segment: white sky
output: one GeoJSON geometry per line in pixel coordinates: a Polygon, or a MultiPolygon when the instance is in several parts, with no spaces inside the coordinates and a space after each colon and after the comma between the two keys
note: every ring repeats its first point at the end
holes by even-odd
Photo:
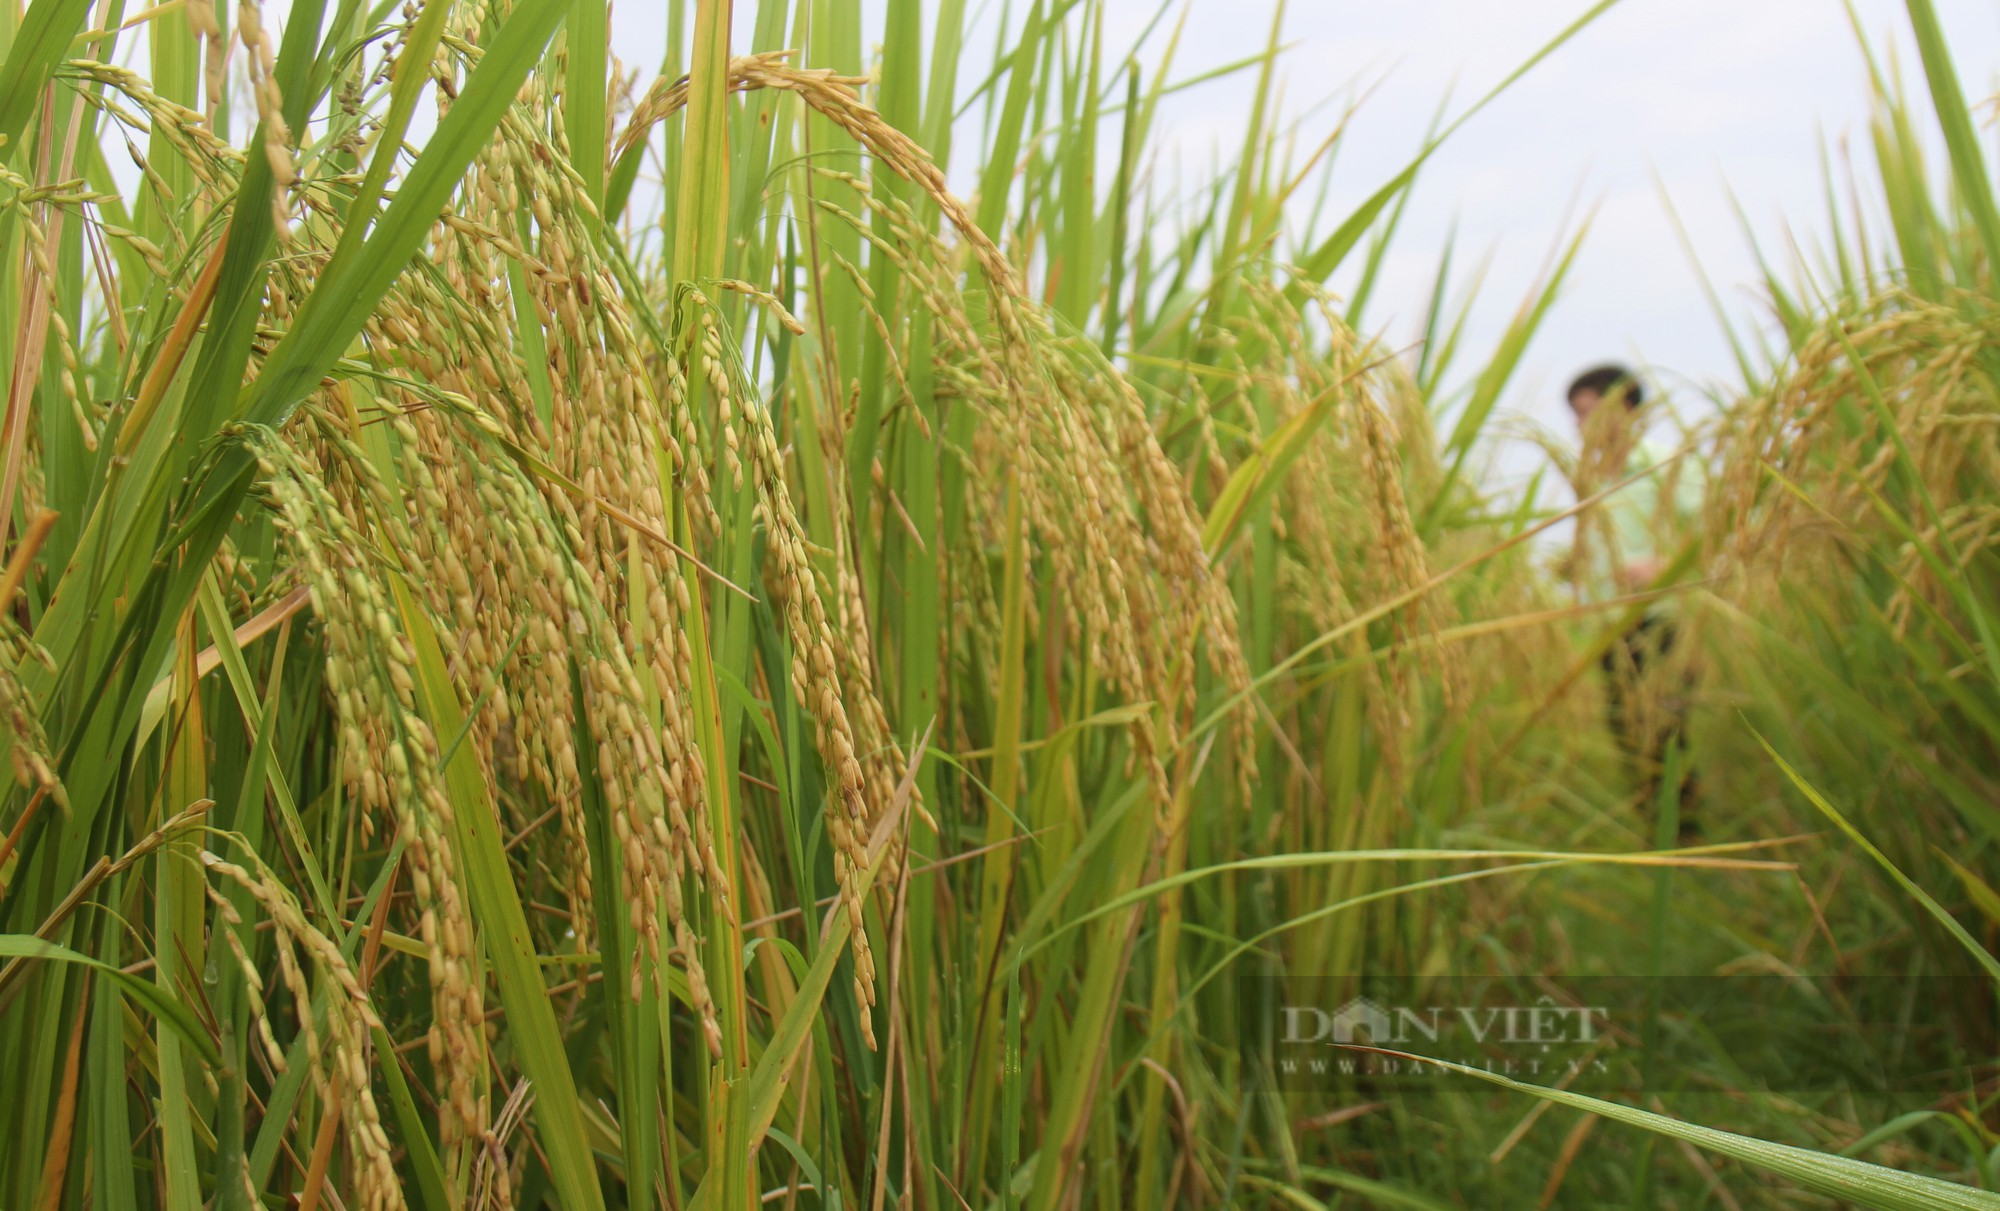
{"type": "MultiPolygon", "coordinates": [[[[1459,132],[1425,169],[1371,307],[1370,324],[1400,346],[1414,339],[1441,249],[1456,223],[1460,274],[1492,257],[1465,358],[1491,347],[1577,210],[1597,209],[1585,248],[1502,404],[1503,413],[1560,428],[1566,419],[1560,392],[1575,371],[1609,357],[1649,366],[1685,410],[1701,410],[1701,388],[1734,380],[1734,362],[1660,197],[1670,195],[1710,276],[1738,315],[1757,316],[1755,258],[1729,198],[1732,190],[1770,255],[1789,256],[1787,220],[1808,248],[1825,228],[1820,139],[1853,135],[1864,152],[1868,99],[1865,67],[1841,0],[1624,0],[1459,132]]],[[[1287,118],[1301,117],[1299,146],[1317,145],[1361,87],[1374,85],[1339,154],[1330,215],[1340,215],[1397,172],[1417,146],[1443,96],[1466,106],[1587,8],[1588,0],[1293,0],[1286,13],[1282,80],[1287,118]]],[[[1192,176],[1240,144],[1255,81],[1247,72],[1168,98],[1157,135],[1162,174],[1179,164],[1192,176]]],[[[1262,50],[1269,34],[1272,0],[1192,0],[1173,75],[1180,79],[1262,50]]],[[[1984,99],[2000,66],[2000,7],[1989,0],[1936,0],[1969,95],[1984,99]]],[[[1901,0],[1853,0],[1878,55],[1892,51],[1933,129],[1901,0]]],[[[627,62],[657,63],[663,26],[657,5],[625,0],[614,10],[614,45],[627,62]]],[[[1108,0],[1106,48],[1126,48],[1156,12],[1158,0],[1108,0]]],[[[991,34],[968,39],[967,77],[977,80],[992,47],[991,34]]],[[[1503,457],[1503,471],[1523,471],[1534,461],[1516,446],[1503,457]]],[[[878,37],[880,0],[865,0],[870,39],[878,37]]],[[[1163,30],[1140,56],[1151,68],[1165,43],[1163,30]]],[[[753,0],[738,0],[745,38],[753,0]]],[[[989,30],[999,0],[987,0],[989,30]]]]}

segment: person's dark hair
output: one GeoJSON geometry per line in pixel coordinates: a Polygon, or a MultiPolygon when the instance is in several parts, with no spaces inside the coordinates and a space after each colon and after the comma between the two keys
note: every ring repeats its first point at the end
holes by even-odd
{"type": "Polygon", "coordinates": [[[1587,370],[1571,383],[1565,397],[1573,401],[1581,391],[1596,391],[1601,397],[1609,398],[1616,392],[1621,394],[1626,407],[1631,410],[1640,407],[1644,399],[1643,389],[1637,377],[1626,367],[1616,364],[1605,364],[1587,370]]]}

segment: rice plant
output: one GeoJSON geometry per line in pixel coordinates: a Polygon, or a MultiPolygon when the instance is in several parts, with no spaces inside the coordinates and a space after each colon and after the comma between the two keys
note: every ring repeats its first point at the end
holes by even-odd
{"type": "MultiPolygon", "coordinates": [[[[0,801],[0,1079],[16,1144],[0,1151],[0,1207],[1035,1207],[1549,1205],[1565,1184],[1646,1203],[1653,1180],[1734,1206],[1810,1193],[1879,1207],[2000,1206],[1957,1141],[1992,1143],[1980,1097],[1860,1143],[1912,1140],[1894,1168],[1827,1154],[1855,1141],[1778,1105],[1708,1126],[1538,1087],[1330,1112],[1276,1080],[1240,977],[1495,965],[1460,924],[1506,933],[1587,881],[1653,902],[1652,939],[1666,945],[1668,893],[1763,906],[1796,870],[1751,826],[1684,853],[1648,839],[1587,674],[1633,600],[1575,605],[1535,543],[1568,513],[1494,499],[1478,478],[1483,434],[1569,261],[1534,285],[1496,348],[1466,351],[1447,273],[1417,353],[1368,333],[1365,306],[1408,191],[1465,120],[1610,6],[1599,2],[1438,134],[1355,212],[1299,234],[1285,216],[1331,157],[1298,149],[1276,97],[1283,14],[1274,19],[1238,159],[1187,201],[1154,176],[1147,149],[1180,39],[1169,14],[1147,53],[1105,44],[1103,0],[1033,0],[981,57],[962,0],[891,0],[878,30],[843,0],[758,0],[744,47],[728,0],[672,0],[658,69],[614,58],[603,0],[295,0],[281,21],[254,1],[39,0],[0,12],[0,288],[8,401],[0,435],[0,730],[15,777],[0,801]],[[1533,1132],[1535,1095],[1680,1139],[1685,1153],[1533,1132]],[[1458,1165],[1524,1114],[1511,1167],[1458,1165]],[[946,187],[974,147],[973,197],[946,187]]],[[[1884,86],[1881,152],[1899,246],[1862,246],[1823,300],[1778,293],[1794,350],[1726,421],[1698,593],[1703,643],[1745,658],[1707,699],[1750,700],[1779,761],[1758,756],[1744,784],[1782,815],[1814,801],[1878,848],[1885,884],[1839,926],[1907,919],[1944,963],[1991,971],[1949,883],[2000,919],[1979,837],[1989,822],[1987,262],[2000,226],[1927,3],[1911,3],[1960,181],[1948,203],[1923,192],[1910,111],[1884,86]],[[1839,591],[1800,599],[1781,553],[1839,591]]],[[[1550,968],[1561,940],[1515,933],[1500,967],[1550,968]]],[[[1742,768],[1726,720],[1690,759],[1742,768]]]]}

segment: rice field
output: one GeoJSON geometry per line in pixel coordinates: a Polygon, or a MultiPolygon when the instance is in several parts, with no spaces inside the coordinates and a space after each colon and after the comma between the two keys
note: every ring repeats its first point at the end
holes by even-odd
{"type": "Polygon", "coordinates": [[[1494,419],[1579,244],[1522,284],[1515,320],[1489,348],[1466,337],[1467,274],[1440,269],[1421,344],[1398,349],[1361,318],[1421,169],[1473,114],[1612,6],[1599,2],[1437,132],[1353,212],[1293,221],[1334,161],[1279,120],[1283,25],[1239,72],[1258,81],[1239,148],[1192,197],[1167,195],[1150,156],[1161,99],[1186,83],[1171,6],[1141,53],[1105,41],[1103,0],[1012,3],[988,46],[964,0],[741,0],[663,0],[670,36],[657,64],[612,54],[607,0],[240,0],[40,0],[0,5],[0,737],[12,772],[0,800],[0,1209],[635,1208],[2000,1208],[1995,1012],[2000,936],[2000,223],[1981,104],[1962,87],[1929,0],[1907,0],[1922,80],[1875,68],[1871,140],[1825,182],[1830,250],[1811,262],[1768,257],[1769,328],[1734,332],[1742,380],[1714,415],[1637,472],[1618,445],[1555,451],[1565,491],[1494,492],[1482,477],[1494,419]],[[1591,1019],[1574,982],[1636,980],[1576,1076],[1454,1062],[1399,1010],[1312,1056],[1425,1056],[1453,1085],[1417,1090],[1373,1070],[1301,1080],[1296,1025],[1383,985],[1439,1005],[1468,983],[1591,1019]],[[1588,584],[1636,484],[1653,489],[1650,574],[1601,592],[1588,584]],[[1905,1079],[1861,1081],[1856,1046],[1888,1038],[1905,1079]],[[1672,978],[1718,1000],[1705,1018],[1666,998],[1672,978]],[[1745,1038],[1805,1067],[1767,1076],[1745,1038]],[[1749,987],[1809,993],[1752,1011],[1749,987]]]}

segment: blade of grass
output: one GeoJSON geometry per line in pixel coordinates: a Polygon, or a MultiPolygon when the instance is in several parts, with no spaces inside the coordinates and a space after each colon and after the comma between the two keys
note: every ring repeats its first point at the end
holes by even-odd
{"type": "Polygon", "coordinates": [[[1808,781],[1759,733],[1753,731],[1753,735],[1778,767],[1807,800],[1833,823],[1954,938],[1958,941],[1993,981],[2000,987],[2000,962],[1966,930],[1964,926],[1926,891],[1905,874],[1814,786],[1808,781]]]}
{"type": "Polygon", "coordinates": [[[1358,1051],[1373,1052],[1439,1068],[1685,1142],[1771,1173],[1803,1189],[1881,1211],[1993,1211],[2000,1206],[2000,1196],[1935,1178],[1889,1169],[1845,1157],[1779,1144],[1677,1120],[1666,1116],[1568,1091],[1523,1083],[1499,1074],[1446,1061],[1376,1048],[1354,1047],[1358,1051]]]}

